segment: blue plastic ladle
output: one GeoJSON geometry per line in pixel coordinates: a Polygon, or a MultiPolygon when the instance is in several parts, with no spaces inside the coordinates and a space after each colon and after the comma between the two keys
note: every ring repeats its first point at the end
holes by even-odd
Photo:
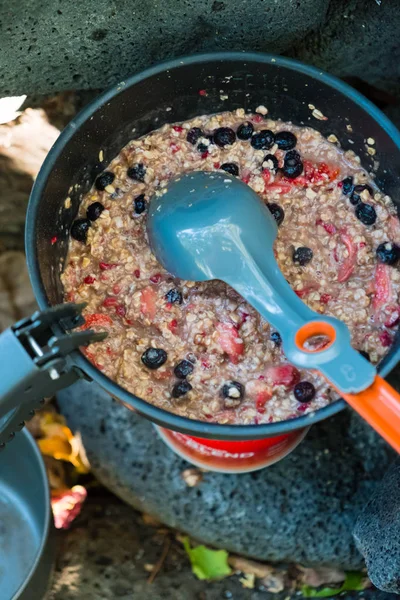
{"type": "Polygon", "coordinates": [[[273,246],[277,233],[277,225],[269,210],[254,191],[240,180],[225,173],[200,171],[186,174],[172,180],[164,190],[152,198],[149,208],[147,227],[151,247],[158,261],[173,275],[184,280],[199,281],[218,279],[227,283],[252,305],[281,335],[285,354],[290,362],[301,368],[316,369],[329,380],[348,402],[400,452],[400,396],[377,374],[374,366],[352,348],[348,327],[336,318],[320,315],[309,308],[295,293],[285,279],[275,260],[273,246]],[[328,335],[330,342],[321,350],[310,350],[305,342],[315,335],[328,335]]]}

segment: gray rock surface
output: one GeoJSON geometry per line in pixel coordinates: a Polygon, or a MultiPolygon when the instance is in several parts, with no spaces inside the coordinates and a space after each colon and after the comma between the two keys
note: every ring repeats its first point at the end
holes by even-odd
{"type": "Polygon", "coordinates": [[[15,0],[11,3],[1,0],[0,44],[0,93],[4,95],[23,93],[46,93],[53,90],[93,88],[103,88],[157,61],[189,53],[213,50],[253,50],[283,52],[324,22],[328,5],[327,0],[281,0],[277,2],[264,2],[260,0],[196,0],[145,2],[138,0],[119,2],[104,0],[89,1],[51,2],[44,0],[15,0]]]}
{"type": "Polygon", "coordinates": [[[379,481],[394,456],[383,441],[349,411],[314,427],[298,449],[276,465],[258,472],[234,476],[207,472],[199,486],[189,488],[180,476],[188,464],[168,449],[158,437],[151,424],[114,401],[94,384],[82,382],[59,394],[59,404],[72,429],[80,431],[94,472],[101,482],[132,506],[158,517],[163,522],[207,543],[262,560],[291,561],[307,564],[319,564],[358,569],[363,563],[351,534],[356,518],[367,500],[379,486],[379,481]]]}
{"type": "MultiPolygon", "coordinates": [[[[289,600],[299,598],[298,594],[285,590],[276,594],[268,593],[260,580],[256,580],[255,589],[244,589],[237,575],[212,583],[200,581],[193,576],[188,559],[179,542],[175,540],[173,532],[144,523],[140,515],[129,507],[123,504],[110,494],[92,490],[82,512],[69,531],[57,532],[57,552],[56,567],[50,591],[46,600],[289,600]],[[167,554],[160,570],[152,583],[148,583],[151,568],[159,561],[168,540],[170,541],[167,554]]],[[[395,600],[396,596],[369,589],[361,593],[349,592],[340,597],[345,600],[395,600]]]]}
{"type": "Polygon", "coordinates": [[[373,85],[392,92],[400,92],[400,46],[398,42],[398,32],[400,25],[400,2],[384,2],[378,3],[373,0],[330,0],[328,13],[323,27],[315,29],[290,51],[290,55],[320,67],[339,76],[356,76],[373,85]]]}
{"type": "Polygon", "coordinates": [[[383,590],[390,592],[400,593],[400,462],[396,461],[389,470],[357,521],[354,534],[358,546],[365,558],[370,578],[376,586],[383,590]]]}

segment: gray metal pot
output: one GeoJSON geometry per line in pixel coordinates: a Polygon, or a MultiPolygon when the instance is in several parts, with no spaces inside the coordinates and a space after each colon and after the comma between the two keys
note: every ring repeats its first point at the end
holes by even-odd
{"type": "Polygon", "coordinates": [[[23,430],[15,438],[0,454],[0,600],[42,600],[48,587],[53,564],[54,550],[53,541],[54,541],[48,482],[45,466],[35,441],[27,431],[23,430]]]}

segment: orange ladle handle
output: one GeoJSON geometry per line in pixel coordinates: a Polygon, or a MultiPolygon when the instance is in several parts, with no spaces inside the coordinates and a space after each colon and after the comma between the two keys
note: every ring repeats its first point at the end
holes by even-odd
{"type": "Polygon", "coordinates": [[[366,389],[356,394],[348,394],[337,390],[350,406],[380,434],[399,454],[400,452],[400,394],[388,383],[381,376],[376,375],[373,384],[366,389]]]}

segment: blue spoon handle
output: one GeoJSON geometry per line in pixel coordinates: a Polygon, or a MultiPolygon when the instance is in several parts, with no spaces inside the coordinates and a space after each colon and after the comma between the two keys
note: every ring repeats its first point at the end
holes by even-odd
{"type": "MultiPolygon", "coordinates": [[[[243,248],[239,248],[237,267],[233,275],[222,278],[243,297],[280,333],[283,343],[283,350],[289,361],[300,367],[319,370],[336,388],[345,393],[355,393],[363,390],[373,383],[377,370],[351,346],[350,334],[346,325],[333,317],[322,316],[310,309],[294,292],[283,276],[271,252],[256,262],[243,248]],[[328,327],[333,333],[333,342],[323,350],[311,352],[301,347],[296,339],[298,333],[311,323],[318,323],[322,334],[328,327]]],[[[314,330],[318,331],[318,327],[313,326],[314,330]]]]}

